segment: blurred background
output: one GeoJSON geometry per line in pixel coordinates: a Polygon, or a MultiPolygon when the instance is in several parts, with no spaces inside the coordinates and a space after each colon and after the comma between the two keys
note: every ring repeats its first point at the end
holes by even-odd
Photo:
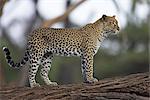
{"type": "MultiPolygon", "coordinates": [[[[4,85],[7,86],[28,86],[28,77],[27,79],[28,71],[28,65],[20,69],[16,69],[10,68],[8,64],[6,63],[4,55],[2,51],[2,46],[6,46],[11,50],[11,55],[15,62],[19,62],[23,57],[26,45],[26,36],[33,30],[40,27],[67,28],[72,27],[81,27],[87,24],[95,21],[100,18],[104,14],[111,16],[116,15],[119,25],[121,29],[119,34],[115,36],[111,36],[103,42],[101,47],[97,53],[94,58],[94,76],[100,79],[109,78],[117,76],[122,76],[134,73],[143,72],[149,72],[149,60],[148,58],[149,54],[148,47],[149,43],[148,39],[150,31],[150,0],[1,0],[0,3],[0,59],[0,86],[4,85]]],[[[49,76],[52,81],[56,81],[60,84],[78,83],[82,82],[82,79],[80,67],[80,57],[63,57],[55,56],[52,63],[52,67],[49,76]]],[[[36,78],[39,83],[44,84],[40,77],[39,72],[36,78]]]]}

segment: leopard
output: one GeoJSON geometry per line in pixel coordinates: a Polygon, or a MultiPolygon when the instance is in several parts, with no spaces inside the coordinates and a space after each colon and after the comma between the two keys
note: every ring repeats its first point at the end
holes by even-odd
{"type": "Polygon", "coordinates": [[[34,30],[28,35],[27,39],[27,43],[26,50],[23,57],[20,62],[16,63],[15,63],[10,54],[10,52],[8,48],[4,46],[3,47],[3,51],[5,55],[6,60],[10,67],[16,68],[20,68],[24,66],[28,61],[29,63],[29,73],[28,77],[30,85],[30,87],[35,87],[40,86],[40,84],[36,82],[36,76],[39,66],[41,66],[40,75],[44,81],[46,85],[58,85],[57,83],[50,80],[48,76],[51,66],[52,60],[55,55],[66,56],[77,56],[81,58],[81,69],[83,80],[86,83],[94,83],[98,81],[98,79],[94,77],[94,73],[93,60],[94,56],[97,52],[101,45],[103,40],[107,38],[109,35],[113,35],[118,33],[120,29],[118,22],[115,15],[111,16],[104,15],[93,23],[86,24],[86,25],[81,27],[65,28],[56,28],[44,27],[38,28],[34,30]]]}

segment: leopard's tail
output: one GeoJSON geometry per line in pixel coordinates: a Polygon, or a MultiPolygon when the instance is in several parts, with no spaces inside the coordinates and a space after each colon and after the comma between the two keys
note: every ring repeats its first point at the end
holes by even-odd
{"type": "Polygon", "coordinates": [[[3,51],[5,54],[6,60],[10,67],[17,68],[19,68],[25,65],[28,60],[28,54],[29,53],[25,52],[25,55],[21,61],[22,62],[16,63],[14,62],[10,55],[10,52],[8,48],[7,47],[3,47],[3,51]]]}

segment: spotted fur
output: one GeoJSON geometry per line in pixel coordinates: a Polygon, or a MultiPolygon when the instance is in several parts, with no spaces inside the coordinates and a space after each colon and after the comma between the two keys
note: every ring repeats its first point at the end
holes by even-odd
{"type": "Polygon", "coordinates": [[[52,59],[54,55],[69,56],[80,56],[81,58],[81,62],[83,78],[85,82],[92,83],[97,81],[97,79],[93,77],[93,57],[97,52],[102,42],[108,35],[116,33],[119,29],[118,23],[114,16],[109,16],[103,15],[100,19],[93,23],[87,24],[86,26],[79,28],[67,28],[63,29],[49,28],[41,28],[34,30],[28,38],[27,49],[25,55],[23,59],[20,63],[14,63],[10,56],[10,52],[9,52],[8,48],[4,47],[3,50],[5,53],[8,64],[12,67],[17,68],[23,66],[29,59],[30,65],[29,74],[29,78],[30,86],[32,87],[39,86],[38,82],[37,84],[35,78],[39,65],[42,65],[41,72],[41,76],[44,80],[44,82],[48,85],[57,85],[57,83],[55,82],[51,82],[48,77],[48,72],[50,71],[52,59]]]}

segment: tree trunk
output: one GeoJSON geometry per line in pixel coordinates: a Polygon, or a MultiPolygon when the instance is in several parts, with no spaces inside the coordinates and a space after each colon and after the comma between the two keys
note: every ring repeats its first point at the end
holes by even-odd
{"type": "Polygon", "coordinates": [[[149,86],[150,84],[149,73],[137,73],[139,74],[134,74],[127,76],[123,77],[119,77],[108,79],[100,80],[99,82],[92,84],[84,84],[86,83],[80,84],[61,85],[55,86],[45,86],[37,87],[33,88],[25,87],[4,88],[0,90],[1,98],[3,100],[11,99],[12,100],[18,100],[25,99],[29,100],[33,99],[46,100],[62,99],[64,100],[68,99],[75,100],[117,100],[148,100],[150,96],[149,95],[150,91],[149,86]]]}

